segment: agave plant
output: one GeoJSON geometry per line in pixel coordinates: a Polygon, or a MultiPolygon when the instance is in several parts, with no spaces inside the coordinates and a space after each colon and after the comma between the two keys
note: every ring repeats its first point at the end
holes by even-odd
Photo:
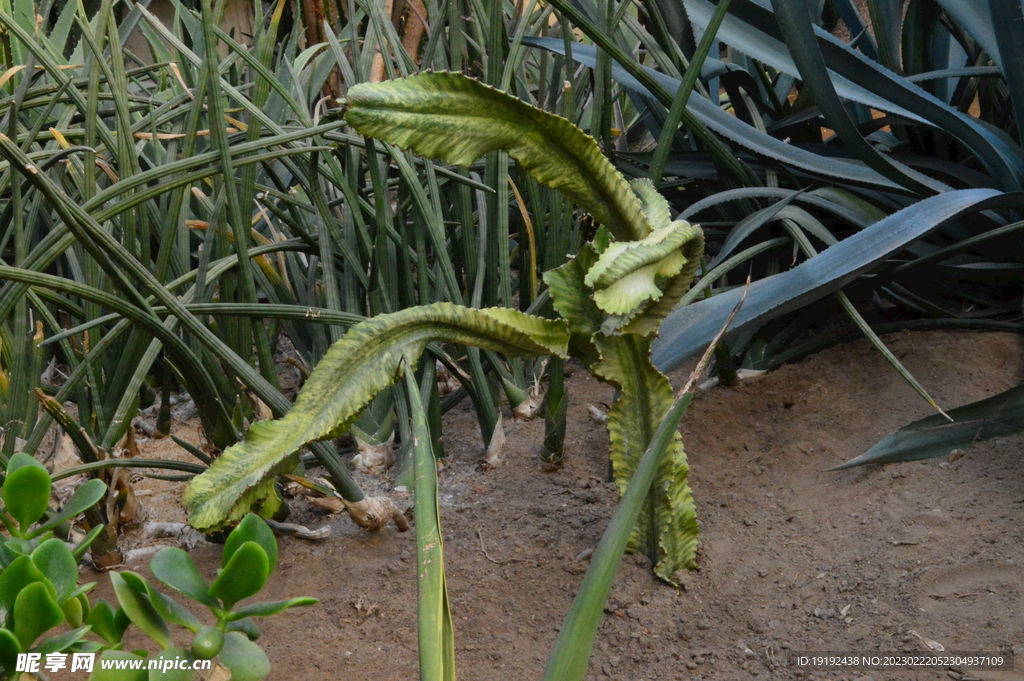
{"type": "MultiPolygon", "coordinates": [[[[1022,38],[1019,4],[997,0],[869,0],[870,28],[852,0],[722,0],[648,0],[640,4],[652,27],[674,26],[645,35],[629,21],[611,25],[600,21],[606,2],[589,7],[566,0],[551,1],[594,45],[549,38],[527,38],[523,43],[569,57],[620,83],[636,110],[630,137],[651,136],[657,141],[642,153],[619,153],[620,166],[637,176],[668,177],[674,190],[666,193],[685,219],[700,219],[707,231],[709,258],[700,280],[666,321],[653,351],[655,365],[666,371],[703,349],[740,296],[729,273],[750,267],[756,280],[732,330],[724,360],[767,371],[834,343],[866,335],[924,398],[939,407],[882,342],[881,334],[907,328],[952,328],[1021,331],[1019,190],[1024,182],[1020,124],[1024,90],[1016,46],[1022,38]],[[820,335],[798,344],[829,310],[832,297],[858,328],[853,333],[820,335]],[[728,48],[728,62],[702,56],[685,38],[696,32],[728,48]],[[639,38],[650,58],[642,61],[620,46],[639,38]],[[877,300],[897,319],[864,313],[877,300]],[[840,18],[850,35],[846,41],[835,30],[840,18]],[[697,70],[681,67],[690,56],[697,70]]],[[[915,423],[881,442],[857,463],[941,456],[973,439],[1003,435],[1021,424],[1020,392],[1013,391],[915,423]]]]}
{"type": "MultiPolygon", "coordinates": [[[[348,91],[346,121],[360,132],[453,164],[466,165],[488,152],[503,149],[540,183],[557,189],[591,215],[601,226],[595,238],[569,263],[544,275],[559,319],[549,320],[504,308],[477,309],[440,303],[376,317],[352,327],[327,353],[300,392],[291,411],[282,419],[255,423],[244,441],[230,448],[190,484],[184,498],[192,525],[213,530],[236,520],[273,493],[274,475],[294,466],[296,452],[307,443],[332,437],[346,430],[374,396],[415,365],[428,342],[456,342],[514,356],[553,355],[578,358],[599,378],[616,386],[620,393],[608,416],[612,461],[618,483],[624,490],[640,458],[673,402],[670,382],[649,362],[650,345],[661,322],[690,285],[702,255],[703,235],[698,227],[671,218],[667,202],[645,181],[629,183],[607,162],[594,140],[567,121],[461,75],[439,72],[355,87],[348,91]]],[[[694,507],[687,481],[688,466],[678,433],[660,467],[657,480],[632,538],[632,546],[648,554],[659,576],[669,581],[676,570],[694,565],[697,530],[694,507]]],[[[371,511],[385,524],[394,507],[371,511]]]]}

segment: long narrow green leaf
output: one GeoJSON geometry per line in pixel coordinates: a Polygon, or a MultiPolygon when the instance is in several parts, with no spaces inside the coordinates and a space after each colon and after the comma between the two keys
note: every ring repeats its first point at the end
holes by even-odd
{"type": "Polygon", "coordinates": [[[687,103],[701,73],[701,70],[713,43],[717,37],[718,30],[728,10],[730,0],[721,0],[718,5],[698,45],[692,61],[688,66],[681,84],[674,96],[674,100],[666,118],[665,123],[651,162],[648,175],[654,185],[658,187],[670,151],[672,139],[685,111],[687,103]]]}
{"type": "MultiPolygon", "coordinates": [[[[619,67],[665,106],[671,106],[674,88],[666,89],[653,72],[629,57],[609,35],[599,29],[574,3],[567,0],[551,0],[552,4],[568,17],[607,54],[617,62],[612,71],[613,79],[625,84],[623,77],[615,74],[615,69],[619,67]]],[[[749,168],[710,132],[707,119],[692,114],[688,108],[684,111],[683,123],[711,153],[717,163],[746,184],[757,185],[757,180],[749,168]]],[[[598,53],[595,46],[587,46],[593,53],[592,68],[596,67],[598,53]]],[[[694,102],[703,101],[717,111],[711,102],[698,98],[694,102]]],[[[578,58],[574,47],[573,59],[583,61],[578,58]]],[[[530,43],[524,38],[524,44],[530,43]]]]}
{"type": "Polygon", "coordinates": [[[405,371],[406,383],[412,419],[417,560],[418,604],[417,616],[419,643],[420,681],[455,681],[455,667],[454,632],[446,584],[442,539],[438,506],[437,465],[431,443],[431,437],[419,388],[411,371],[405,371]]]}

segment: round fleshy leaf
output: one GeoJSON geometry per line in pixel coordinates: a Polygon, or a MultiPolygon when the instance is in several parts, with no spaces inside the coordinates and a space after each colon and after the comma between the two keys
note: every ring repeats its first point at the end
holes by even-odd
{"type": "Polygon", "coordinates": [[[66,619],[71,627],[76,628],[82,625],[84,620],[84,615],[81,601],[77,598],[72,598],[63,602],[60,606],[64,614],[66,619]]]}
{"type": "Polygon", "coordinates": [[[56,589],[45,578],[42,572],[38,569],[29,556],[23,555],[14,560],[0,575],[0,625],[12,629],[15,603],[18,596],[27,586],[33,583],[44,583],[51,592],[51,596],[56,600],[56,589]]]}
{"type": "Polygon", "coordinates": [[[14,634],[10,630],[0,628],[0,667],[3,667],[8,676],[13,675],[12,670],[16,669],[17,654],[24,652],[14,634]]]}
{"type": "Polygon", "coordinates": [[[246,541],[234,553],[210,588],[210,595],[221,600],[226,609],[231,609],[237,602],[254,595],[262,589],[269,575],[270,565],[266,552],[256,542],[246,541]]]}
{"type": "Polygon", "coordinates": [[[192,641],[191,648],[193,655],[200,659],[211,659],[220,653],[223,648],[224,642],[224,633],[215,627],[211,626],[204,626],[197,632],[192,641]]]}
{"type": "Polygon", "coordinates": [[[145,586],[141,591],[132,586],[126,578],[134,578],[132,582],[145,580],[126,571],[125,575],[115,572],[110,573],[111,581],[120,604],[130,621],[165,650],[174,646],[166,623],[156,611],[145,591],[145,586]]]}
{"type": "Polygon", "coordinates": [[[261,517],[253,513],[248,513],[239,524],[229,535],[225,543],[222,558],[222,565],[226,566],[230,559],[241,545],[247,541],[253,541],[260,545],[266,553],[269,560],[269,567],[271,574],[276,566],[278,555],[278,547],[273,532],[261,517]]]}
{"type": "Polygon", "coordinates": [[[51,538],[41,543],[31,554],[32,559],[35,564],[56,588],[59,602],[63,601],[76,586],[78,578],[78,571],[77,564],[70,550],[64,542],[57,538],[51,538]]]}
{"type": "Polygon", "coordinates": [[[256,641],[262,636],[262,632],[251,618],[247,617],[240,619],[231,621],[227,624],[226,631],[230,632],[234,631],[242,633],[251,641],[256,641]]]}
{"type": "Polygon", "coordinates": [[[62,623],[65,618],[63,612],[45,584],[41,582],[33,582],[20,591],[16,598],[14,606],[14,633],[23,649],[28,650],[40,635],[62,623]]]}
{"type": "Polygon", "coordinates": [[[33,647],[33,651],[45,654],[67,651],[81,642],[83,637],[90,631],[90,626],[81,626],[70,631],[53,636],[43,640],[33,647]]]}
{"type": "Polygon", "coordinates": [[[123,651],[107,650],[100,654],[94,665],[94,670],[89,677],[89,681],[149,681],[149,672],[144,668],[140,670],[122,669],[103,669],[103,661],[134,660],[145,660],[144,657],[123,651]]]}
{"type": "Polygon", "coordinates": [[[210,597],[208,587],[188,553],[178,547],[167,547],[156,553],[151,562],[151,569],[155,577],[170,587],[197,601],[210,606],[216,606],[216,602],[210,597]]]}
{"type": "Polygon", "coordinates": [[[231,672],[231,681],[260,681],[268,676],[270,672],[270,663],[262,649],[256,644],[248,640],[245,635],[237,632],[228,632],[224,638],[224,646],[218,658],[219,663],[231,672]]]}
{"type": "Polygon", "coordinates": [[[99,635],[109,643],[112,644],[120,642],[120,636],[115,627],[114,614],[114,610],[105,599],[100,598],[92,607],[86,617],[85,622],[92,626],[92,631],[99,635]]]}
{"type": "Polygon", "coordinates": [[[71,497],[58,512],[39,526],[34,532],[39,532],[53,527],[66,520],[76,516],[94,505],[106,496],[107,490],[106,484],[102,481],[94,478],[88,481],[77,488],[71,497]]]}
{"type": "Polygon", "coordinates": [[[27,454],[21,453],[15,453],[9,460],[6,472],[9,475],[24,467],[36,467],[45,469],[41,463],[33,457],[27,454]]]}
{"type": "Polygon", "coordinates": [[[248,617],[261,616],[268,616],[277,614],[289,608],[313,605],[319,603],[318,599],[310,597],[298,597],[293,599],[251,604],[237,609],[232,612],[230,619],[234,620],[248,617]]]}
{"type": "Polygon", "coordinates": [[[150,659],[150,664],[160,664],[159,668],[150,669],[148,673],[148,681],[192,681],[195,675],[191,667],[194,658],[187,649],[180,647],[164,650],[159,654],[150,659]],[[181,665],[186,668],[178,667],[181,665]]]}
{"type": "MultiPolygon", "coordinates": [[[[51,482],[48,471],[36,462],[38,465],[22,465],[8,475],[0,492],[6,509],[19,525],[21,532],[25,532],[31,525],[42,517],[48,506],[51,489],[51,482]]],[[[25,455],[14,455],[30,458],[25,455]]]]}

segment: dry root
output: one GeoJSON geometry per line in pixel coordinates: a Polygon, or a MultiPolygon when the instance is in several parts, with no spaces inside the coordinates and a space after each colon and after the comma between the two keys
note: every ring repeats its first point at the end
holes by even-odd
{"type": "Polygon", "coordinates": [[[350,516],[356,524],[370,531],[378,531],[387,525],[389,521],[394,521],[399,531],[407,531],[410,527],[408,521],[389,497],[365,497],[362,501],[356,502],[343,501],[350,516]]]}
{"type": "Polygon", "coordinates": [[[376,445],[369,444],[355,436],[358,452],[352,459],[352,463],[356,470],[369,474],[382,475],[394,464],[393,445],[395,436],[393,431],[388,440],[384,443],[376,445]]]}

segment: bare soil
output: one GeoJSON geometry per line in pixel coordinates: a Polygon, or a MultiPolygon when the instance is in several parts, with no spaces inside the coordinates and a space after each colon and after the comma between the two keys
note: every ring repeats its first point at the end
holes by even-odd
{"type": "MultiPolygon", "coordinates": [[[[642,557],[625,557],[595,646],[589,677],[654,681],[685,679],[1024,679],[1024,473],[1020,438],[979,443],[959,459],[872,466],[837,473],[824,470],[861,453],[888,433],[930,411],[866,341],[841,345],[734,388],[713,388],[698,395],[682,427],[702,530],[698,570],[686,575],[681,589],[657,581],[642,557]],[[1017,672],[960,669],[906,670],[801,670],[791,664],[795,652],[846,651],[868,654],[927,652],[926,640],[938,642],[951,652],[1017,652],[1017,672]]],[[[587,404],[609,403],[613,392],[579,368],[569,379],[570,404],[565,467],[557,473],[542,472],[537,455],[543,436],[543,419],[516,423],[506,414],[506,464],[482,471],[479,433],[468,402],[445,419],[446,464],[440,474],[440,499],[459,673],[462,679],[489,681],[539,678],[555,637],[616,502],[616,487],[607,481],[607,441],[604,427],[588,418],[587,404]]],[[[264,597],[316,596],[321,605],[287,612],[260,622],[275,679],[406,681],[417,677],[414,533],[365,533],[343,516],[326,514],[299,497],[291,520],[313,528],[329,524],[333,535],[321,543],[281,537],[281,560],[264,597]]],[[[1024,380],[1022,340],[1014,335],[931,332],[894,334],[884,340],[943,406],[949,408],[1005,390],[1024,380]]],[[[140,498],[154,520],[180,520],[180,484],[146,482],[153,492],[140,498]]],[[[191,553],[208,578],[219,565],[220,547],[202,544],[191,553]]],[[[361,476],[361,485],[391,494],[404,509],[412,498],[391,490],[389,481],[361,476]]],[[[82,578],[102,582],[94,594],[113,598],[106,577],[91,573],[82,578]]],[[[174,445],[154,440],[140,444],[146,457],[174,445]]],[[[174,432],[196,442],[197,431],[185,427],[174,432]]]]}

